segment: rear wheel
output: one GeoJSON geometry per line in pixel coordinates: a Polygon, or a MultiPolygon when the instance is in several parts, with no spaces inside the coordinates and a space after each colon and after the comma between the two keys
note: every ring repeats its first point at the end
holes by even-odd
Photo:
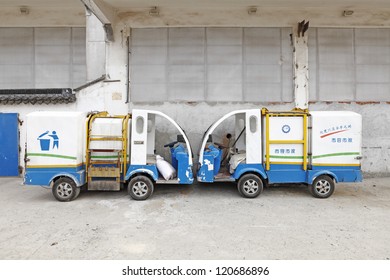
{"type": "Polygon", "coordinates": [[[54,196],[58,201],[65,202],[73,200],[77,198],[80,193],[80,189],[72,179],[64,177],[59,179],[55,181],[52,190],[52,192],[54,196]]]}
{"type": "Polygon", "coordinates": [[[333,180],[330,176],[326,175],[322,175],[317,177],[309,187],[311,192],[314,197],[319,198],[326,198],[330,197],[333,193],[335,189],[335,184],[333,180]]]}
{"type": "Polygon", "coordinates": [[[149,178],[145,176],[140,175],[131,179],[128,185],[128,192],[133,199],[138,200],[145,200],[153,194],[154,188],[153,182],[149,178]]]}
{"type": "Polygon", "coordinates": [[[238,190],[241,195],[246,198],[254,198],[261,194],[263,190],[263,183],[261,179],[256,175],[252,174],[246,174],[239,179],[238,184],[238,190]]]}

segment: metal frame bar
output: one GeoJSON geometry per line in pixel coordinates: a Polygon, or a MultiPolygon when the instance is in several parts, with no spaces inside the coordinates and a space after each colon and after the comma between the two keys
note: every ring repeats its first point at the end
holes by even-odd
{"type": "Polygon", "coordinates": [[[308,143],[308,118],[309,114],[307,110],[297,110],[289,112],[269,112],[265,107],[261,111],[262,115],[265,116],[266,122],[266,135],[265,139],[266,143],[266,152],[265,156],[266,162],[266,171],[270,171],[270,144],[303,144],[303,170],[306,171],[307,169],[308,149],[307,151],[308,143]],[[303,140],[270,140],[270,117],[303,117],[303,140]]]}

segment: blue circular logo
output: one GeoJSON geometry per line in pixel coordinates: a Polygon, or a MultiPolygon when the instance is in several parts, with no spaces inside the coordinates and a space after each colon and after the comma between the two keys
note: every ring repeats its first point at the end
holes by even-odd
{"type": "Polygon", "coordinates": [[[283,125],[282,129],[283,133],[289,133],[291,129],[289,125],[283,125]]]}

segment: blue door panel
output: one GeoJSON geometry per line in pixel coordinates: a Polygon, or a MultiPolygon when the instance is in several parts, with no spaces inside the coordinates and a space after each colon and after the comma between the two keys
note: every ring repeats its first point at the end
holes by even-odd
{"type": "Polygon", "coordinates": [[[0,176],[19,176],[19,142],[18,119],[18,113],[0,113],[0,176]]]}

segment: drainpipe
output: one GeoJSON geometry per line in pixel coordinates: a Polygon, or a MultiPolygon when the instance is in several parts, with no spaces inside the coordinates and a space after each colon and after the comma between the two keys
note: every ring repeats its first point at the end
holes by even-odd
{"type": "Polygon", "coordinates": [[[127,42],[127,68],[126,85],[126,102],[124,103],[128,104],[129,103],[130,95],[130,76],[129,78],[130,72],[130,37],[129,35],[127,38],[126,44],[127,42]]]}

